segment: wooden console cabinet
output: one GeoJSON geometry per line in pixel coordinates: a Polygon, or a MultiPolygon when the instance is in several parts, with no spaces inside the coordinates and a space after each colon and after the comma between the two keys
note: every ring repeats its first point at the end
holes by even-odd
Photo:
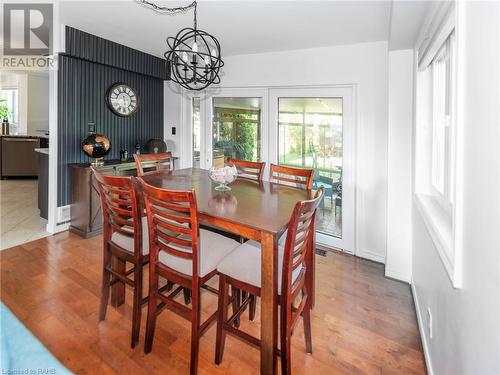
{"type": "MultiPolygon", "coordinates": [[[[71,195],[71,222],[69,230],[85,238],[94,236],[102,232],[102,216],[98,189],[97,184],[90,168],[90,164],[69,164],[70,173],[71,195]]],[[[136,168],[133,159],[123,162],[118,160],[106,161],[104,166],[97,168],[102,173],[120,176],[136,176],[136,168]]],[[[176,159],[174,157],[174,168],[176,159]]]]}

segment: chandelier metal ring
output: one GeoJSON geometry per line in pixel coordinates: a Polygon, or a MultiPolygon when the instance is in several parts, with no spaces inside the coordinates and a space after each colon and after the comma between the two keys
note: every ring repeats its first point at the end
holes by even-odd
{"type": "Polygon", "coordinates": [[[169,73],[170,79],[189,90],[202,90],[212,84],[216,84],[220,83],[220,70],[224,63],[221,58],[221,49],[219,41],[212,35],[204,31],[197,28],[197,4],[196,0],[187,6],[175,8],[160,7],[155,4],[145,0],[136,0],[141,4],[147,6],[160,13],[174,14],[194,8],[194,27],[181,29],[175,37],[168,37],[166,41],[169,49],[164,54],[167,64],[167,69],[169,73]]]}
{"type": "Polygon", "coordinates": [[[216,38],[204,31],[192,28],[184,28],[174,37],[167,38],[167,43],[169,50],[164,55],[170,67],[171,79],[186,89],[199,91],[211,85],[220,83],[219,71],[224,64],[220,56],[220,44],[216,38]],[[193,48],[194,44],[197,47],[193,48]]]}

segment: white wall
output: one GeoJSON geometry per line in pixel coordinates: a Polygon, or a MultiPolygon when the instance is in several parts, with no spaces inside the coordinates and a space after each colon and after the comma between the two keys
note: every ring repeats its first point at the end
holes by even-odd
{"type": "MultiPolygon", "coordinates": [[[[357,195],[357,255],[384,262],[386,254],[387,171],[387,65],[388,53],[387,42],[376,42],[341,46],[225,57],[222,80],[222,87],[261,87],[356,84],[357,156],[357,169],[356,173],[357,195]]],[[[180,123],[181,101],[178,94],[166,89],[166,124],[180,123]]],[[[178,137],[170,137],[170,128],[165,128],[166,138],[179,141],[178,137]]]]}
{"type": "Polygon", "coordinates": [[[461,289],[454,289],[418,210],[413,209],[413,284],[423,335],[424,345],[428,354],[429,374],[500,374],[500,238],[498,234],[500,226],[500,115],[498,109],[500,98],[500,3],[490,2],[458,2],[460,30],[464,32],[463,57],[463,88],[459,87],[466,105],[459,107],[463,116],[464,136],[464,150],[463,181],[457,181],[464,189],[464,218],[462,238],[463,244],[463,276],[461,289]],[[433,316],[433,339],[429,337],[427,329],[427,310],[429,306],[433,316]]]}
{"type": "Polygon", "coordinates": [[[44,134],[39,131],[48,131],[49,127],[49,79],[48,74],[28,74],[28,94],[27,117],[27,130],[29,134],[44,134]]]}
{"type": "Polygon", "coordinates": [[[411,244],[412,186],[411,172],[412,168],[412,157],[413,99],[413,87],[414,51],[410,50],[389,51],[388,83],[388,99],[389,103],[388,120],[388,179],[387,202],[387,255],[385,272],[386,276],[409,282],[411,281],[411,267],[412,251],[411,244]]]}
{"type": "MultiPolygon", "coordinates": [[[[174,156],[178,156],[181,142],[182,125],[182,98],[180,88],[177,84],[171,81],[164,81],[164,139],[167,143],[167,149],[172,152],[174,156]],[[176,135],[172,135],[172,127],[176,127],[176,135]],[[173,151],[169,145],[173,145],[175,149],[173,151]]],[[[182,165],[182,167],[186,167],[189,165],[182,165]]],[[[182,160],[179,162],[186,162],[182,160]]]]}

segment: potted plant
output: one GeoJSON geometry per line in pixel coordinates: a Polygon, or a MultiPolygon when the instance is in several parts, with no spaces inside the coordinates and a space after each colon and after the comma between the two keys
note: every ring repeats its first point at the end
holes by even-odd
{"type": "Polygon", "coordinates": [[[8,118],[10,111],[9,112],[6,102],[5,104],[6,100],[4,99],[0,99],[0,119],[4,120],[8,120],[8,118]]]}
{"type": "Polygon", "coordinates": [[[4,135],[8,135],[9,133],[9,128],[8,117],[10,112],[8,109],[5,99],[0,99],[0,120],[3,120],[1,127],[1,134],[4,135]]]}

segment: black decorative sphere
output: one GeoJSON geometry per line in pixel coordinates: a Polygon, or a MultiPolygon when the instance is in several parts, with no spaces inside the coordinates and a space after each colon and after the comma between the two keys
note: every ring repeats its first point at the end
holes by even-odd
{"type": "Polygon", "coordinates": [[[145,147],[145,153],[150,154],[154,154],[158,153],[165,152],[167,151],[167,147],[165,142],[163,140],[159,139],[151,139],[146,142],[145,147]]]}
{"type": "Polygon", "coordinates": [[[91,134],[82,141],[82,149],[85,154],[92,158],[97,159],[101,158],[108,154],[111,149],[111,144],[109,140],[105,135],[95,134],[91,134]]]}

